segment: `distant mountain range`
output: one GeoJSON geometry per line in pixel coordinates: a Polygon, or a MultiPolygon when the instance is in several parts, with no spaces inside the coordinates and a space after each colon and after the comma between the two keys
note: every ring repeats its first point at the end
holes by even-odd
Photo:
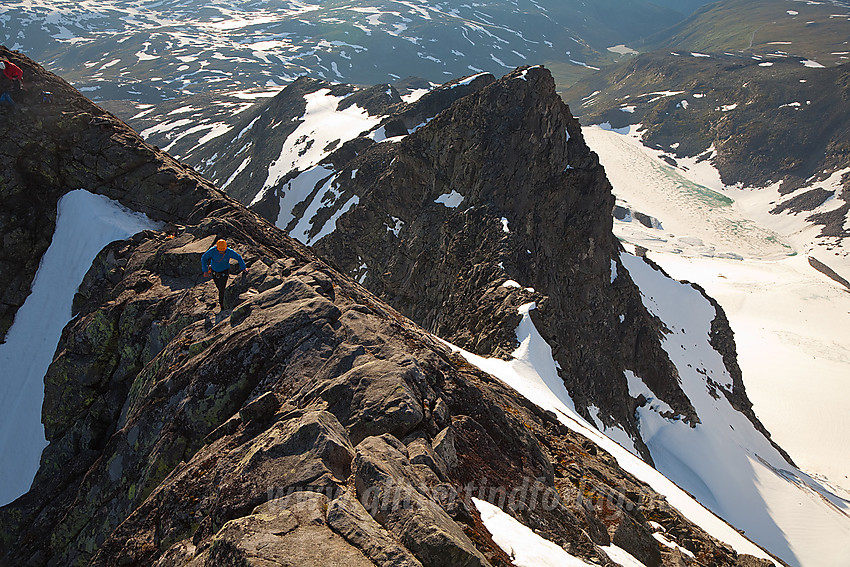
{"type": "Polygon", "coordinates": [[[793,0],[722,0],[702,7],[687,19],[637,42],[632,47],[642,52],[657,50],[685,50],[712,53],[728,52],[769,57],[782,57],[788,55],[807,58],[827,66],[850,61],[850,3],[843,0],[831,0],[812,2],[793,0]]]}
{"type": "Polygon", "coordinates": [[[46,67],[61,74],[95,100],[122,99],[150,103],[209,90],[234,90],[287,84],[302,74],[331,81],[370,85],[395,81],[412,74],[437,82],[483,70],[499,76],[522,64],[547,63],[565,84],[623,56],[621,51],[608,49],[637,40],[683,20],[686,11],[703,2],[667,3],[666,7],[644,0],[611,0],[584,2],[577,0],[502,0],[480,4],[452,1],[397,0],[321,1],[271,1],[195,0],[163,1],[91,0],[80,2],[65,0],[8,1],[0,9],[0,43],[46,62],[46,67]]]}

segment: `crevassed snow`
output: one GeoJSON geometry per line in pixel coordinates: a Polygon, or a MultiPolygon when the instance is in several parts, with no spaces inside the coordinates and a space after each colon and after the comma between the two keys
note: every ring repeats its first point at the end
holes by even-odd
{"type": "Polygon", "coordinates": [[[519,312],[523,317],[516,331],[520,345],[513,354],[513,360],[490,359],[478,356],[449,345],[463,356],[467,361],[498,378],[540,407],[554,412],[563,424],[594,442],[613,456],[621,467],[641,480],[666,497],[669,503],[712,536],[728,544],[739,553],[745,553],[769,559],[766,553],[725,522],[710,512],[669,479],[599,431],[576,412],[574,404],[557,372],[557,366],[552,356],[551,349],[536,329],[528,312],[536,306],[532,303],[519,307],[519,312]]]}
{"type": "Polygon", "coordinates": [[[493,537],[493,541],[512,558],[512,563],[517,567],[588,567],[590,564],[568,553],[560,546],[542,537],[520,522],[496,506],[478,498],[472,498],[473,502],[481,515],[481,520],[493,537]]]}
{"type": "Polygon", "coordinates": [[[32,286],[32,291],[18,311],[4,343],[0,345],[0,414],[0,505],[5,505],[28,491],[37,470],[42,450],[47,445],[41,420],[41,409],[44,392],[43,378],[51,362],[63,328],[72,319],[71,306],[75,293],[95,257],[105,245],[113,241],[126,238],[142,230],[158,228],[157,224],[143,215],[131,211],[105,197],[80,189],[68,193],[59,200],[56,227],[51,244],[43,256],[32,286]]]}
{"type": "Polygon", "coordinates": [[[653,230],[645,231],[639,223],[615,222],[614,230],[618,237],[654,250],[683,251],[706,256],[728,256],[734,254],[749,258],[783,258],[793,250],[777,234],[748,218],[735,206],[735,201],[721,190],[719,176],[708,162],[687,162],[688,171],[672,167],[660,158],[660,153],[643,146],[640,142],[637,125],[629,129],[613,130],[604,125],[582,128],[587,144],[598,153],[620,204],[657,219],[663,232],[653,230]]]}

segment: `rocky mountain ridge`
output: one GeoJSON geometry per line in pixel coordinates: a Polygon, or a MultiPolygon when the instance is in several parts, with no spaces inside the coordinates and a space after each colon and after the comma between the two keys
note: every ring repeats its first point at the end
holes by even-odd
{"type": "Polygon", "coordinates": [[[1,194],[5,205],[0,217],[4,237],[0,249],[0,262],[4,267],[0,276],[0,340],[4,337],[18,309],[26,299],[40,260],[48,246],[55,225],[56,203],[64,192],[82,187],[101,193],[156,220],[189,219],[201,198],[214,194],[214,187],[194,171],[146,144],[128,126],[83,97],[71,86],[21,54],[0,47],[0,58],[14,62],[25,71],[27,90],[12,95],[17,104],[0,106],[3,121],[0,125],[5,142],[2,151],[3,162],[0,166],[1,194]],[[52,92],[51,103],[42,102],[41,91],[52,92]]]}
{"type": "MultiPolygon", "coordinates": [[[[796,471],[786,453],[771,443],[746,401],[732,336],[721,309],[695,287],[676,283],[621,249],[610,233],[610,189],[576,122],[557,95],[546,69],[528,66],[499,79],[476,75],[447,84],[478,86],[430,119],[398,123],[393,115],[369,118],[368,129],[335,147],[286,173],[278,165],[297,159],[289,150],[273,150],[274,164],[250,161],[254,177],[279,180],[275,187],[254,198],[252,207],[408,316],[468,351],[517,362],[531,349],[518,330],[532,324],[541,337],[549,387],[561,388],[560,399],[589,423],[665,471],[735,525],[759,534],[759,542],[777,549],[792,564],[798,561],[784,534],[797,529],[794,516],[754,518],[771,496],[757,477],[772,470],[796,471]],[[711,467],[720,462],[727,464],[722,474],[711,467]],[[762,459],[754,467],[749,459],[756,453],[762,459]]],[[[326,147],[342,128],[325,131],[316,114],[276,116],[263,112],[261,121],[285,124],[296,117],[302,124],[286,140],[266,138],[264,147],[326,147]]],[[[829,490],[801,473],[792,472],[797,481],[776,487],[785,503],[800,497],[836,526],[820,498],[802,497],[800,485],[830,499],[829,490]]],[[[246,159],[200,152],[193,158],[238,168],[216,170],[217,179],[230,179],[246,159]]],[[[252,141],[249,117],[221,142],[241,135],[237,150],[252,141]]],[[[329,109],[347,100],[322,96],[329,109]]],[[[353,106],[336,115],[341,125],[353,106]]]]}
{"type": "MultiPolygon", "coordinates": [[[[1,143],[10,169],[4,173],[4,196],[13,204],[3,226],[23,230],[22,213],[48,218],[60,195],[79,186],[107,194],[168,224],[164,231],[148,231],[107,246],[97,257],[73,301],[74,320],[66,327],[45,380],[44,423],[49,443],[31,491],[0,511],[0,565],[327,565],[330,557],[344,565],[510,565],[510,558],[493,540],[470,496],[486,496],[490,487],[518,497],[500,502],[508,512],[574,555],[597,564],[612,564],[603,548],[615,544],[647,565],[765,565],[712,539],[600,449],[462,358],[390,307],[182,165],[143,142],[135,133],[31,61],[5,50],[0,55],[21,64],[34,88],[55,92],[50,105],[26,97],[5,112],[7,131],[1,143]],[[199,285],[198,258],[219,236],[227,236],[249,264],[248,276],[231,284],[232,312],[214,313],[215,295],[211,285],[199,285]],[[560,494],[545,507],[536,503],[541,494],[560,494]],[[8,127],[23,117],[31,117],[30,129],[8,127]]],[[[4,244],[0,276],[10,278],[8,265],[39,254],[38,242],[50,239],[48,223],[32,228],[32,248],[4,244]]]]}
{"type": "MultiPolygon", "coordinates": [[[[555,353],[564,380],[577,407],[591,420],[588,408],[596,408],[603,423],[622,427],[642,447],[624,377],[629,369],[652,384],[650,388],[670,404],[678,418],[696,424],[700,419],[677,384],[677,372],[658,344],[663,325],[649,317],[618,259],[618,245],[611,232],[613,198],[603,170],[584,142],[577,122],[557,95],[551,75],[541,67],[527,67],[498,79],[485,75],[450,82],[415,101],[385,106],[372,128],[304,168],[279,176],[276,186],[257,192],[279,147],[287,147],[290,130],[273,129],[277,139],[263,138],[264,124],[297,123],[300,111],[277,113],[305,95],[304,85],[313,90],[327,85],[301,80],[246,118],[215,145],[194,152],[192,160],[216,178],[232,180],[225,186],[232,194],[305,243],[425,328],[477,354],[508,357],[516,345],[517,306],[536,301],[535,322],[555,353]],[[255,145],[274,156],[256,159],[253,153],[247,168],[239,165],[255,145]],[[590,345],[599,343],[609,345],[603,352],[590,345]]],[[[739,378],[726,394],[756,422],[739,378]]]]}

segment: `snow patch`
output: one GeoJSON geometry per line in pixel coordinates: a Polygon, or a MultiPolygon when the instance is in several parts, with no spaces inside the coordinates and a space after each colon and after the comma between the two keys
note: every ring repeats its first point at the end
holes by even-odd
{"type": "Polygon", "coordinates": [[[453,189],[450,193],[444,194],[438,197],[434,202],[443,205],[448,208],[458,208],[464,199],[464,196],[459,193],[453,189]]]}
{"type": "Polygon", "coordinates": [[[392,223],[387,225],[387,232],[393,232],[394,236],[398,237],[401,230],[405,224],[402,220],[396,217],[390,216],[392,223]]]}
{"type": "Polygon", "coordinates": [[[38,468],[42,450],[47,445],[41,420],[41,410],[44,393],[43,378],[52,360],[63,329],[72,318],[71,309],[74,295],[97,254],[110,242],[127,238],[142,230],[159,228],[158,224],[139,213],[133,212],[107,197],[79,189],[65,194],[58,203],[56,227],[50,246],[42,258],[32,286],[32,291],[18,311],[4,343],[0,345],[0,368],[4,368],[0,380],[0,505],[5,505],[27,492],[38,468]]]}
{"type": "MultiPolygon", "coordinates": [[[[746,531],[747,536],[789,563],[801,565],[834,564],[847,555],[844,543],[850,538],[850,504],[834,495],[825,487],[789,464],[743,414],[733,409],[722,390],[731,390],[732,382],[721,357],[709,344],[709,335],[715,310],[694,287],[668,278],[637,257],[623,253],[620,260],[640,290],[643,303],[649,312],[664,321],[670,332],[664,335],[661,345],[678,370],[681,386],[702,422],[696,425],[669,419],[663,404],[657,407],[652,403],[637,409],[640,431],[658,469],[731,524],[746,531]]],[[[629,388],[650,398],[642,382],[629,377],[629,388]]]]}
{"type": "Polygon", "coordinates": [[[492,534],[494,542],[512,558],[512,563],[517,567],[588,567],[590,564],[568,553],[561,547],[537,534],[529,528],[496,506],[478,498],[472,498],[473,502],[480,513],[481,519],[488,531],[492,534]]]}
{"type": "Polygon", "coordinates": [[[290,172],[295,169],[306,171],[321,161],[328,153],[325,149],[331,142],[338,141],[344,143],[371,129],[381,122],[381,117],[369,115],[366,110],[354,105],[340,111],[337,107],[344,97],[337,97],[330,94],[330,89],[322,89],[304,96],[306,107],[305,113],[300,117],[301,123],[285,141],[278,157],[269,167],[267,178],[262,189],[250,204],[256,204],[268,191],[274,187],[290,172]]]}

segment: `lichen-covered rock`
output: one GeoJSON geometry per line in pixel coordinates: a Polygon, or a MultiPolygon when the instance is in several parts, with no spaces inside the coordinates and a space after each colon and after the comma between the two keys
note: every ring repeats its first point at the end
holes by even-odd
{"type": "Polygon", "coordinates": [[[374,563],[332,530],[327,523],[328,498],[323,494],[311,492],[299,492],[286,497],[270,501],[257,508],[253,514],[241,517],[226,523],[213,538],[207,550],[188,563],[188,567],[285,567],[299,565],[323,565],[329,567],[375,567],[374,563]]]}
{"type": "Polygon", "coordinates": [[[17,310],[26,299],[41,258],[49,245],[55,226],[57,202],[66,192],[81,188],[105,195],[156,220],[181,222],[193,215],[197,208],[211,210],[217,207],[214,203],[231,201],[194,171],[146,143],[125,124],[82,96],[70,85],[23,55],[0,46],[0,59],[12,61],[23,69],[28,89],[16,95],[17,105],[0,107],[0,198],[4,204],[0,213],[0,292],[0,341],[4,338],[17,310]],[[53,92],[52,103],[41,103],[39,92],[45,90],[53,92]]]}
{"type": "Polygon", "coordinates": [[[439,505],[417,489],[417,485],[424,486],[424,481],[410,464],[408,458],[394,444],[399,441],[384,437],[369,437],[357,446],[357,454],[354,464],[355,485],[358,497],[373,517],[409,549],[425,567],[481,567],[490,565],[460,528],[439,505]]]}

